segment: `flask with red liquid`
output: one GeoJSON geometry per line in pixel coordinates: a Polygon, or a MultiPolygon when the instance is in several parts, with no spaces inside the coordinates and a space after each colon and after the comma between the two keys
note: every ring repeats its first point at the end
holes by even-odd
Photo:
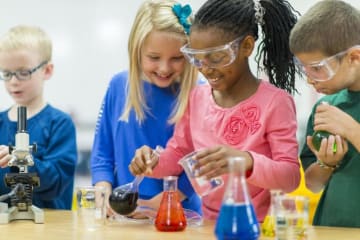
{"type": "Polygon", "coordinates": [[[163,194],[161,202],[155,221],[155,226],[157,230],[170,232],[175,231],[181,231],[185,229],[187,224],[186,219],[182,205],[181,205],[179,196],[177,190],[177,176],[166,176],[163,181],[164,189],[163,194]]]}
{"type": "Polygon", "coordinates": [[[232,157],[228,159],[229,167],[229,176],[220,211],[215,228],[215,234],[218,240],[230,240],[234,239],[249,240],[257,240],[260,235],[260,228],[256,216],[247,188],[245,176],[245,159],[241,157],[232,157]]]}

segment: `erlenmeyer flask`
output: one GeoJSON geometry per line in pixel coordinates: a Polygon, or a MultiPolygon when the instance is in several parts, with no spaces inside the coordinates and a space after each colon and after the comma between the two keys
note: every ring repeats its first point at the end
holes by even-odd
{"type": "Polygon", "coordinates": [[[245,174],[245,159],[240,157],[232,157],[228,159],[229,167],[229,176],[219,216],[215,228],[215,234],[218,240],[228,240],[232,239],[251,240],[259,239],[260,233],[259,225],[250,199],[244,174],[245,174]]]}
{"type": "Polygon", "coordinates": [[[177,176],[169,176],[164,178],[163,185],[164,183],[164,189],[162,199],[157,214],[155,221],[155,225],[158,231],[181,231],[185,229],[187,224],[185,216],[184,211],[180,202],[180,199],[177,190],[177,176]]]}

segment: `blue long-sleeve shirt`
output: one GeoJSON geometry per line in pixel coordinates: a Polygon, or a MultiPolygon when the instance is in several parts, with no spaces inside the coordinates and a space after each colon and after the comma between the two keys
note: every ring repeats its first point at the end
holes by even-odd
{"type": "MultiPolygon", "coordinates": [[[[128,72],[121,72],[113,77],[106,92],[100,112],[95,132],[95,136],[91,158],[91,162],[92,184],[102,181],[106,181],[112,184],[113,188],[131,182],[134,178],[128,169],[128,166],[134,155],[136,150],[143,145],[147,145],[154,149],[156,145],[165,146],[168,140],[173,134],[174,126],[168,123],[169,117],[174,107],[177,94],[173,86],[166,88],[160,88],[155,85],[145,81],[142,82],[144,89],[145,97],[149,112],[146,112],[144,121],[140,124],[136,119],[135,111],[131,111],[127,122],[119,120],[125,106],[127,91],[128,72]]],[[[178,189],[188,197],[182,203],[184,208],[201,212],[201,205],[200,200],[194,191],[184,172],[178,179],[178,189]]],[[[145,178],[140,185],[139,190],[139,197],[143,199],[149,199],[163,191],[163,181],[158,179],[149,178],[145,178]]]]}
{"type": "MultiPolygon", "coordinates": [[[[75,169],[77,157],[76,136],[75,128],[74,124],[69,115],[55,108],[48,104],[44,109],[34,116],[27,120],[27,129],[29,136],[29,144],[37,143],[37,151],[33,152],[34,162],[34,166],[28,167],[28,173],[36,172],[40,180],[40,186],[33,189],[33,200],[32,204],[41,208],[66,209],[71,209],[75,169]]],[[[8,117],[8,110],[0,112],[0,145],[15,145],[15,137],[17,130],[17,122],[10,121],[8,117]]],[[[10,192],[11,189],[6,186],[3,180],[6,173],[17,171],[17,168],[12,167],[0,168],[0,195],[10,192]]]]}

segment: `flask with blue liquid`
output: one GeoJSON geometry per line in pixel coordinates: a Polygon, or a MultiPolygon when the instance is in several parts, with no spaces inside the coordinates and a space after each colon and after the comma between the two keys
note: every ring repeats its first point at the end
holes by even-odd
{"type": "Polygon", "coordinates": [[[245,159],[241,157],[232,157],[228,159],[229,163],[229,176],[219,216],[215,228],[215,234],[218,240],[233,240],[237,239],[246,240],[257,240],[260,236],[260,228],[256,216],[247,188],[245,176],[245,159]]]}

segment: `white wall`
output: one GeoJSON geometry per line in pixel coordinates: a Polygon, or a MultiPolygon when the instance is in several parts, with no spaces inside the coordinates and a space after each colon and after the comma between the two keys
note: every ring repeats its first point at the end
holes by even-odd
{"type": "MultiPolygon", "coordinates": [[[[0,11],[0,35],[9,28],[18,24],[26,24],[37,25],[44,29],[52,37],[54,50],[53,61],[55,65],[55,74],[46,86],[45,93],[47,100],[54,105],[73,114],[80,130],[79,139],[80,147],[88,147],[92,140],[92,128],[95,123],[102,98],[109,80],[114,73],[127,68],[127,40],[132,22],[138,7],[142,1],[136,0],[56,0],[0,0],[1,4],[0,11]],[[81,131],[82,126],[90,126],[88,131],[81,131]]],[[[299,81],[298,85],[302,96],[296,96],[298,111],[298,117],[301,129],[305,122],[310,108],[317,96],[304,82],[299,81]]],[[[306,11],[316,1],[306,0],[290,0],[294,7],[301,12],[306,11]]],[[[7,108],[12,102],[4,88],[0,85],[0,110],[7,108]]],[[[204,1],[200,0],[188,0],[181,3],[190,3],[196,11],[204,1]]],[[[360,4],[359,0],[348,0],[348,2],[359,8],[360,4]]]]}

